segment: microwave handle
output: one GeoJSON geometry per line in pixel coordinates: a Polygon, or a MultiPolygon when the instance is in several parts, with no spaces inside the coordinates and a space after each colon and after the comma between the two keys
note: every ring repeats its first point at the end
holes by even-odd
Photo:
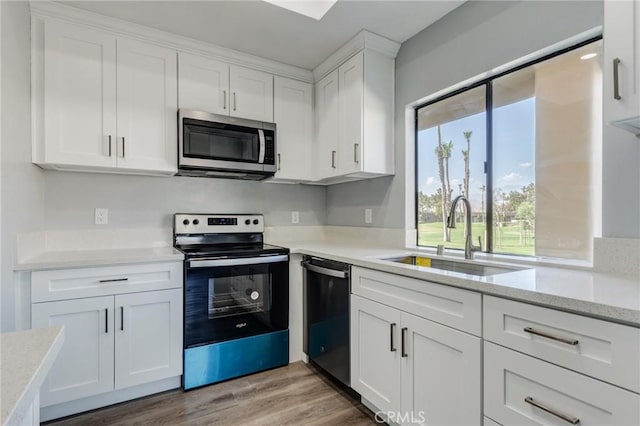
{"type": "Polygon", "coordinates": [[[264,162],[266,146],[265,138],[263,129],[258,129],[259,141],[259,156],[258,163],[263,164],[264,162]]]}

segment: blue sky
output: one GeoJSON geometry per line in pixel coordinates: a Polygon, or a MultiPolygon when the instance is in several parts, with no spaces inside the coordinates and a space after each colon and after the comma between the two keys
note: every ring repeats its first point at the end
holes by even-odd
{"type": "MultiPolygon", "coordinates": [[[[493,117],[494,135],[494,189],[499,188],[506,192],[516,189],[535,181],[535,98],[530,98],[494,109],[493,117]]],[[[486,156],[486,113],[480,113],[441,125],[442,142],[453,141],[453,152],[449,162],[451,187],[455,196],[459,195],[459,184],[463,184],[464,172],[464,161],[461,151],[467,147],[463,132],[472,130],[470,164],[470,187],[471,201],[475,210],[480,208],[482,190],[480,188],[486,181],[483,166],[486,156]]],[[[437,144],[437,131],[435,127],[418,132],[418,152],[419,166],[418,185],[424,194],[434,194],[440,186],[435,148],[437,144]]]]}

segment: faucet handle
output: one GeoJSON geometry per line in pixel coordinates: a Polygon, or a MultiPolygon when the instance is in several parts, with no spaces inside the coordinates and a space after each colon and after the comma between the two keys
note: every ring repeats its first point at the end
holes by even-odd
{"type": "Polygon", "coordinates": [[[437,246],[437,255],[443,255],[444,253],[444,249],[445,249],[444,245],[440,244],[438,245],[437,246]]]}

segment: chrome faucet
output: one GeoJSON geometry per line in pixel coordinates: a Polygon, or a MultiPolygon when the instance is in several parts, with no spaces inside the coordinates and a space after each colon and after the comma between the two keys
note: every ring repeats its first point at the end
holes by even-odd
{"type": "Polygon", "coordinates": [[[447,228],[456,228],[455,217],[455,210],[459,201],[463,201],[465,205],[465,259],[474,259],[474,253],[481,250],[480,245],[475,247],[472,243],[471,214],[471,205],[467,198],[462,195],[460,195],[453,200],[451,205],[449,214],[447,220],[447,228]]]}

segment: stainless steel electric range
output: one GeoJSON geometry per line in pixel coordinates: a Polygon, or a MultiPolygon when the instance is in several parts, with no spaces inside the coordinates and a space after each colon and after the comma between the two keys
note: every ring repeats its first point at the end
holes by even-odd
{"type": "Polygon", "coordinates": [[[262,215],[174,214],[174,246],[185,254],[184,311],[184,359],[183,386],[185,390],[288,364],[289,249],[263,244],[264,219],[262,215]]]}

